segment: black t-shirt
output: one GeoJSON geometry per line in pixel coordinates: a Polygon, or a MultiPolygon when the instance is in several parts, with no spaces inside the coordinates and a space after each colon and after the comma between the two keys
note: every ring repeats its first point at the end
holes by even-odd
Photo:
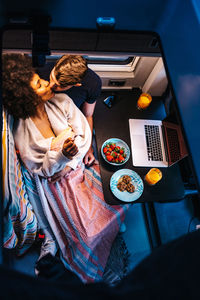
{"type": "MultiPolygon", "coordinates": [[[[102,85],[100,77],[92,70],[88,68],[82,81],[82,86],[78,87],[74,86],[68,90],[62,92],[62,93],[66,93],[74,102],[79,109],[83,103],[86,102],[91,104],[95,102],[99,96],[101,92],[101,87],[102,85]]],[[[54,66],[54,63],[47,63],[44,67],[40,68],[37,69],[37,72],[40,77],[44,79],[49,81],[49,77],[52,70],[54,66]]]]}

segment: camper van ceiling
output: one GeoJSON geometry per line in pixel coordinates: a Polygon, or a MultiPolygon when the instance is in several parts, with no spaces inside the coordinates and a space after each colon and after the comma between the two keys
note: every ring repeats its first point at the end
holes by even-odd
{"type": "MultiPolygon", "coordinates": [[[[52,51],[56,50],[65,51],[78,51],[115,53],[130,53],[143,54],[155,56],[160,56],[160,50],[157,38],[153,33],[141,32],[125,32],[127,31],[104,32],[80,30],[61,30],[57,31],[51,30],[49,32],[49,47],[52,51]]],[[[3,49],[32,49],[32,30],[28,29],[16,30],[13,29],[4,31],[3,36],[3,49]]]]}

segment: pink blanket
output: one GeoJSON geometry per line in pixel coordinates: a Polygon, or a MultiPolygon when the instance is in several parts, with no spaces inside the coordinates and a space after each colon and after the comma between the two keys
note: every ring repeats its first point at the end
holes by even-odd
{"type": "MultiPolygon", "coordinates": [[[[110,251],[112,243],[115,238],[124,219],[128,205],[119,205],[111,206],[106,203],[104,199],[100,174],[99,165],[95,165],[89,168],[80,167],[72,171],[55,183],[50,183],[47,179],[40,177],[37,178],[37,187],[44,212],[61,251],[62,260],[66,267],[77,274],[83,282],[88,282],[100,281],[102,277],[110,251]]],[[[57,151],[62,147],[62,144],[66,137],[63,131],[54,141],[51,147],[57,151]]]]}
{"type": "Polygon", "coordinates": [[[43,195],[41,200],[45,209],[45,213],[58,244],[62,254],[62,259],[66,267],[77,274],[83,282],[88,282],[100,281],[102,277],[110,251],[112,243],[115,238],[124,219],[128,205],[119,205],[109,206],[104,200],[100,175],[99,165],[84,169],[80,167],[74,171],[72,171],[58,182],[54,183],[49,183],[45,178],[39,178],[43,192],[39,195],[43,195]]]}

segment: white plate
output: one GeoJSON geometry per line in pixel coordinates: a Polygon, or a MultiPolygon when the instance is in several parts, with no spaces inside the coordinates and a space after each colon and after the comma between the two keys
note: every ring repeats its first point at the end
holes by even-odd
{"type": "Polygon", "coordinates": [[[142,195],[144,187],[143,182],[141,178],[135,171],[128,169],[123,169],[116,171],[112,176],[110,180],[110,187],[113,194],[120,200],[126,202],[131,202],[136,200],[142,195]],[[120,191],[117,187],[118,180],[125,175],[129,175],[131,178],[131,182],[134,186],[135,187],[135,191],[132,193],[127,192],[129,191],[120,191]]]}
{"type": "Polygon", "coordinates": [[[101,151],[102,156],[106,162],[112,165],[119,166],[125,164],[128,160],[130,156],[130,150],[128,146],[123,140],[116,138],[111,138],[107,140],[102,144],[101,151]],[[117,145],[115,146],[123,147],[124,149],[124,153],[126,154],[126,158],[125,158],[124,162],[120,163],[109,162],[106,158],[105,154],[103,152],[103,148],[109,143],[114,143],[117,145]]]}

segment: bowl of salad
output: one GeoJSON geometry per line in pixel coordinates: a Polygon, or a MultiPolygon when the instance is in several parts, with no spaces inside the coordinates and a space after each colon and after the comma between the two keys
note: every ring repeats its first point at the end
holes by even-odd
{"type": "Polygon", "coordinates": [[[107,163],[117,166],[125,164],[128,160],[130,156],[130,150],[128,146],[123,140],[116,138],[111,138],[107,140],[102,144],[101,151],[102,156],[107,163]]]}

